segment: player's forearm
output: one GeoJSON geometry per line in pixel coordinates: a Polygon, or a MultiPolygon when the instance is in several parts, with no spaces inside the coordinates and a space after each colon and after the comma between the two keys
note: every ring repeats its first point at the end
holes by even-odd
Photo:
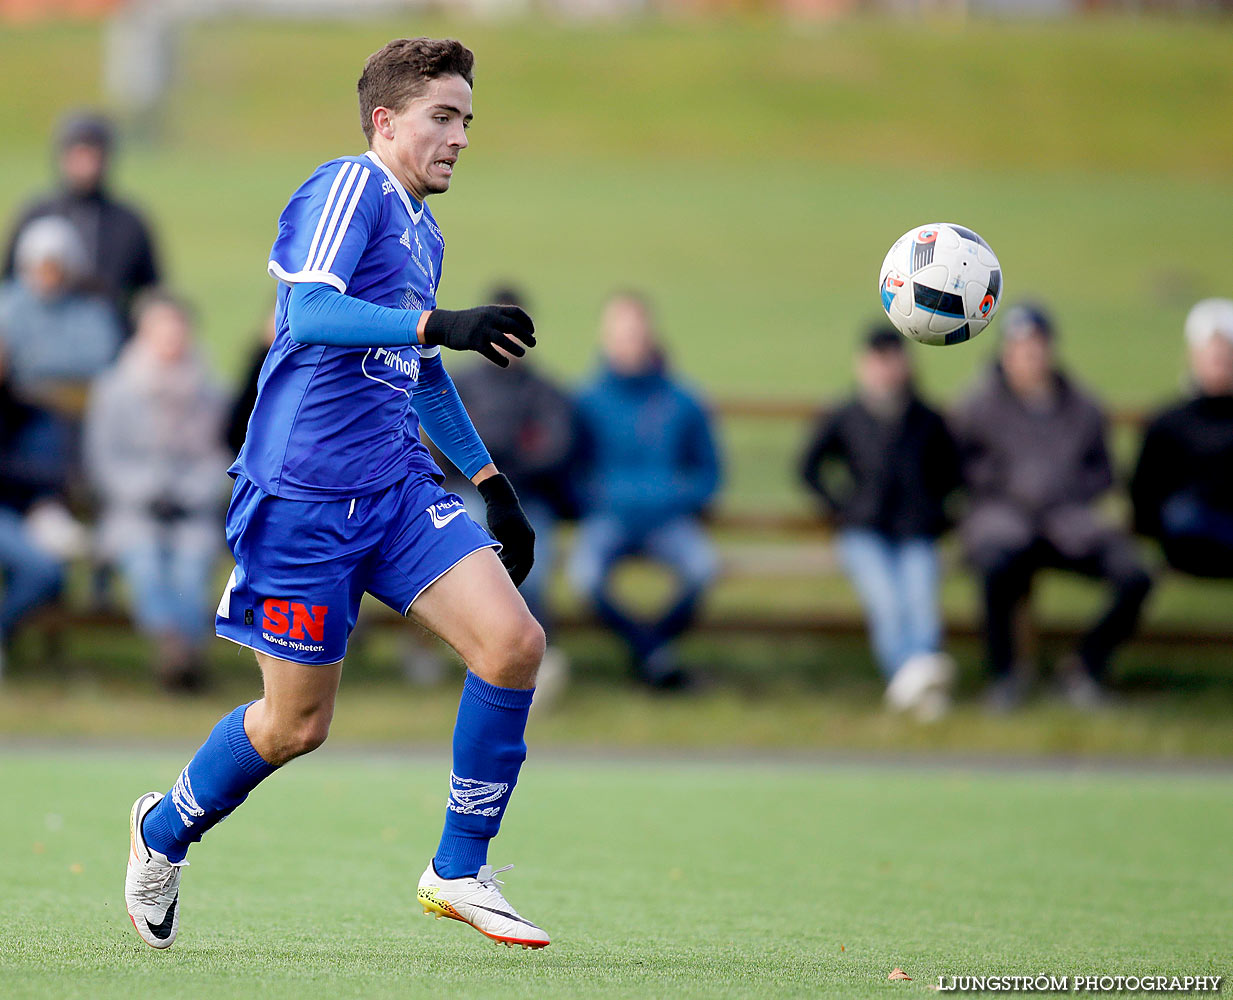
{"type": "Polygon", "coordinates": [[[413,404],[422,426],[432,441],[461,473],[476,484],[494,474],[496,469],[465,409],[452,381],[439,356],[422,358],[419,378],[413,397],[413,404]]]}
{"type": "Polygon", "coordinates": [[[417,331],[423,311],[384,307],[341,293],[331,286],[323,283],[297,283],[292,285],[288,305],[289,333],[297,343],[341,347],[405,347],[418,342],[417,331]]]}

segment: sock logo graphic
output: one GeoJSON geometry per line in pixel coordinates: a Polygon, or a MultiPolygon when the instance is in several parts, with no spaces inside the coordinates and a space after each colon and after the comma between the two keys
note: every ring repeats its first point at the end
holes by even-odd
{"type": "Polygon", "coordinates": [[[191,817],[199,818],[205,816],[205,810],[200,807],[194,796],[186,767],[181,773],[172,791],[172,800],[178,814],[186,827],[191,827],[195,824],[191,817]]]}
{"type": "Polygon", "coordinates": [[[447,807],[450,811],[464,815],[473,815],[489,817],[499,817],[503,807],[501,804],[487,805],[503,799],[509,791],[510,784],[502,782],[486,782],[475,779],[462,778],[451,772],[451,788],[447,807]]]}

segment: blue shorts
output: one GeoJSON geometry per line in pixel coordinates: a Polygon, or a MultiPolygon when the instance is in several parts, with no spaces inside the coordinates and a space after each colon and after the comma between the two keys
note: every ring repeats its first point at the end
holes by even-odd
{"type": "Polygon", "coordinates": [[[242,475],[236,478],[226,520],[226,538],[237,563],[216,612],[217,635],[279,659],[324,666],[342,660],[365,591],[404,616],[425,589],[473,551],[498,545],[468,514],[462,500],[424,476],[411,476],[375,493],[357,498],[314,502],[285,499],[266,493],[242,475]]]}

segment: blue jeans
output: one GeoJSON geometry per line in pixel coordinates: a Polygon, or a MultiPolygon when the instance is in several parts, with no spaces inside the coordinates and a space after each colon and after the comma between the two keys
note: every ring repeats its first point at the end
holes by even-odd
{"type": "Polygon", "coordinates": [[[648,530],[642,526],[629,525],[611,516],[595,515],[582,521],[570,563],[570,575],[576,587],[592,604],[603,621],[625,641],[638,665],[685,631],[693,622],[702,597],[716,575],[717,561],[709,539],[696,518],[681,516],[648,530]],[[639,621],[630,616],[611,599],[607,586],[613,570],[620,561],[631,556],[643,556],[665,566],[678,578],[678,592],[667,608],[651,621],[639,621]]]}
{"type": "Polygon", "coordinates": [[[199,642],[208,636],[214,601],[212,572],[218,556],[218,549],[189,545],[175,545],[156,535],[129,547],[118,559],[131,591],[134,619],[142,632],[155,635],[172,634],[194,643],[199,642]]]}
{"type": "MultiPolygon", "coordinates": [[[[538,497],[529,495],[519,495],[519,501],[535,535],[533,567],[518,588],[532,614],[548,633],[552,631],[548,600],[548,589],[556,556],[556,542],[558,519],[550,506],[538,497]]],[[[486,505],[474,487],[469,484],[459,488],[458,493],[463,499],[469,514],[479,524],[486,525],[486,505]]]]}
{"type": "Polygon", "coordinates": [[[12,509],[0,508],[0,567],[5,579],[4,597],[0,604],[0,635],[7,634],[25,614],[51,599],[58,593],[63,581],[62,569],[58,561],[35,546],[28,537],[21,517],[12,509]]]}
{"type": "Polygon", "coordinates": [[[838,544],[841,560],[863,603],[873,649],[881,672],[889,679],[913,656],[938,652],[940,646],[941,630],[938,603],[939,568],[935,542],[925,538],[893,539],[872,530],[852,528],[840,532],[838,544]]]}

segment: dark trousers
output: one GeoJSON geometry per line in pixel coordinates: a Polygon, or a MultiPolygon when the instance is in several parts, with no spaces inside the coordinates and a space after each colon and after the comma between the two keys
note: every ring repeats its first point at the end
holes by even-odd
{"type": "Polygon", "coordinates": [[[1092,579],[1107,581],[1112,587],[1112,598],[1107,608],[1082,638],[1077,652],[1085,668],[1095,679],[1102,676],[1114,651],[1134,634],[1143,604],[1153,583],[1126,538],[1114,537],[1104,542],[1093,554],[1082,558],[1067,557],[1044,539],[1035,539],[1027,548],[1007,549],[990,553],[981,566],[985,598],[987,654],[990,668],[996,676],[1005,676],[1011,671],[1016,655],[1013,621],[1016,605],[1029,594],[1034,575],[1042,569],[1051,568],[1077,573],[1092,579]]]}
{"type": "Polygon", "coordinates": [[[1160,512],[1161,533],[1160,540],[1167,562],[1175,569],[1194,576],[1228,579],[1233,577],[1233,511],[1218,508],[1206,502],[1194,491],[1182,491],[1169,498],[1162,506],[1160,512]]]}

